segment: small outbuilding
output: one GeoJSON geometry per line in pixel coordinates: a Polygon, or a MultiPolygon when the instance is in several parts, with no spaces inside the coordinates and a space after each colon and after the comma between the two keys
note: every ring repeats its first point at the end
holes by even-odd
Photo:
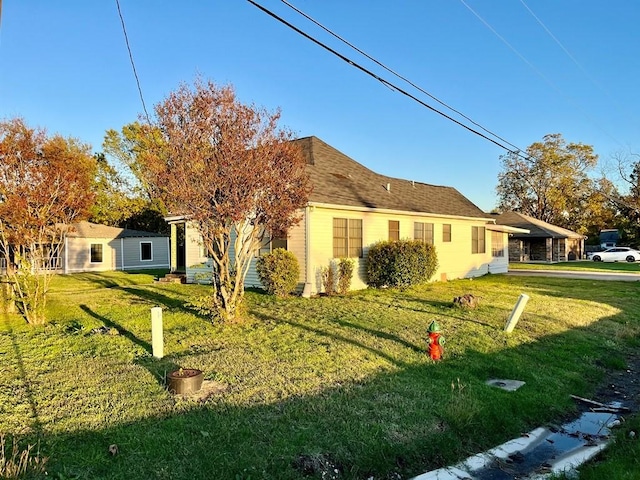
{"type": "Polygon", "coordinates": [[[529,230],[529,233],[512,233],[509,239],[509,262],[515,262],[559,262],[582,259],[585,253],[584,246],[585,236],[567,229],[542,221],[518,212],[507,212],[493,216],[497,224],[529,230]]]}
{"type": "Polygon", "coordinates": [[[74,224],[66,236],[63,249],[57,262],[58,266],[57,270],[64,273],[117,270],[169,269],[169,236],[164,234],[107,226],[83,221],[74,224]]]}

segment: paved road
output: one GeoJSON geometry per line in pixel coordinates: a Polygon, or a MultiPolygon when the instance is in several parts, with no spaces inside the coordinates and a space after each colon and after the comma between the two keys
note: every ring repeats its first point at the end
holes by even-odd
{"type": "Polygon", "coordinates": [[[546,277],[569,278],[608,281],[640,281],[640,275],[632,273],[593,272],[578,271],[543,270],[510,270],[506,275],[523,276],[541,276],[546,277]]]}

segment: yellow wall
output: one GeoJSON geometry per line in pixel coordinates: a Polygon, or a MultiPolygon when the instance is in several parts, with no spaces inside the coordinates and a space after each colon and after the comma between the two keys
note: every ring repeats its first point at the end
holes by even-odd
{"type": "Polygon", "coordinates": [[[321,270],[333,261],[333,218],[362,219],[364,258],[356,259],[356,266],[352,283],[352,289],[366,288],[366,269],[365,260],[370,246],[379,241],[388,239],[388,220],[396,220],[400,222],[400,238],[407,239],[414,239],[414,222],[434,223],[434,244],[437,252],[439,267],[431,280],[442,280],[480,276],[490,272],[499,273],[506,271],[508,263],[507,249],[507,235],[503,234],[505,257],[493,259],[491,247],[491,232],[485,229],[485,254],[472,254],[472,226],[486,227],[486,221],[481,219],[445,218],[404,214],[384,213],[377,211],[364,212],[337,208],[313,206],[309,208],[309,222],[308,226],[310,243],[309,249],[310,257],[307,262],[305,255],[304,236],[306,223],[304,217],[300,224],[289,231],[289,248],[298,258],[303,272],[308,265],[307,282],[311,284],[311,293],[322,292],[321,270]],[[451,224],[451,242],[443,242],[442,224],[451,224]]]}

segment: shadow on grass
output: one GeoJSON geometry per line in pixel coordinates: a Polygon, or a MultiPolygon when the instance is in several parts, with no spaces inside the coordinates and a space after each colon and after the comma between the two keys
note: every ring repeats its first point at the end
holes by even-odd
{"type": "Polygon", "coordinates": [[[496,327],[485,322],[480,321],[463,314],[463,312],[473,312],[475,309],[463,309],[453,306],[452,302],[446,302],[434,300],[426,300],[422,298],[414,296],[410,296],[403,292],[398,292],[399,295],[402,295],[403,300],[425,306],[431,308],[419,308],[411,307],[392,300],[391,302],[386,302],[379,300],[374,300],[369,297],[365,298],[367,303],[375,303],[399,310],[408,310],[429,315],[442,316],[462,321],[474,323],[487,328],[496,329],[496,327]]]}
{"type": "Polygon", "coordinates": [[[164,386],[166,383],[166,373],[177,370],[181,367],[176,362],[176,356],[164,357],[160,359],[152,356],[153,352],[151,344],[139,338],[120,324],[94,311],[86,305],[80,305],[80,309],[89,315],[103,323],[106,327],[115,329],[132,343],[140,347],[148,353],[148,356],[137,358],[135,363],[144,367],[164,386]]]}
{"type": "Polygon", "coordinates": [[[144,275],[154,277],[162,276],[169,271],[166,269],[151,269],[149,270],[123,271],[91,272],[83,272],[61,275],[61,277],[67,277],[76,281],[81,281],[90,283],[103,288],[109,288],[120,287],[128,285],[136,285],[142,283],[135,277],[138,275],[144,275]]]}
{"type": "MultiPolygon", "coordinates": [[[[407,478],[433,468],[442,467],[502,442],[567,413],[573,406],[567,394],[588,395],[603,372],[596,366],[598,360],[609,355],[594,339],[599,322],[620,321],[619,315],[556,335],[543,336],[544,341],[525,343],[488,354],[468,349],[464,355],[438,363],[408,364],[349,336],[351,330],[361,330],[372,336],[396,342],[414,351],[416,346],[394,335],[371,328],[363,328],[344,320],[336,321],[345,331],[338,333],[314,326],[261,314],[257,317],[263,321],[282,322],[322,337],[330,337],[386,359],[394,368],[361,380],[344,382],[329,380],[321,391],[267,402],[256,392],[242,396],[243,378],[234,379],[229,392],[220,394],[203,404],[188,401],[176,403],[176,408],[136,422],[110,426],[106,428],[60,434],[45,439],[45,453],[50,456],[50,474],[59,478],[162,479],[273,479],[286,480],[330,478],[336,469],[344,479],[385,478],[407,478]],[[528,382],[519,391],[510,393],[486,386],[484,382],[490,377],[519,379],[528,382]],[[111,457],[106,450],[110,444],[118,444],[119,454],[111,457]]],[[[553,285],[537,283],[549,295],[565,296],[553,285]]],[[[627,311],[638,308],[638,301],[633,299],[625,305],[627,311]]]]}
{"type": "Polygon", "coordinates": [[[80,304],[79,308],[89,315],[103,323],[106,327],[115,329],[123,336],[146,351],[147,353],[152,354],[152,346],[147,342],[140,339],[120,324],[94,311],[86,305],[80,304]]]}
{"type": "MultiPolygon", "coordinates": [[[[270,321],[282,323],[285,323],[292,326],[318,335],[349,344],[370,352],[378,356],[399,367],[406,367],[407,365],[403,362],[383,352],[382,350],[374,348],[359,341],[352,339],[347,336],[341,335],[323,330],[319,328],[313,327],[289,320],[276,318],[260,313],[254,313],[253,315],[264,321],[270,321]]],[[[411,345],[411,348],[418,348],[411,345]]]]}
{"type": "Polygon", "coordinates": [[[425,352],[425,348],[419,346],[393,334],[386,332],[354,324],[345,320],[335,319],[335,323],[339,324],[340,326],[362,331],[377,338],[388,340],[395,342],[418,353],[425,352]]]}
{"type": "MultiPolygon", "coordinates": [[[[10,338],[11,344],[16,360],[21,386],[23,387],[29,408],[29,414],[32,420],[30,427],[38,435],[42,433],[43,429],[42,423],[39,412],[37,403],[33,393],[35,379],[30,374],[25,366],[24,356],[25,356],[18,340],[18,336],[14,331],[9,319],[9,314],[0,314],[0,316],[3,320],[5,330],[10,338]]],[[[0,452],[0,457],[4,460],[4,452],[0,452]]],[[[5,467],[1,462],[0,467],[5,467]]],[[[0,373],[2,372],[2,368],[0,368],[0,373]]]]}
{"type": "MultiPolygon", "coordinates": [[[[318,394],[292,397],[270,404],[249,402],[239,405],[223,393],[203,404],[188,402],[173,415],[162,415],[100,430],[58,435],[48,441],[56,449],[45,453],[51,456],[49,473],[74,478],[274,479],[287,480],[330,478],[352,479],[377,478],[408,478],[433,468],[449,465],[468,455],[489,448],[558,416],[570,408],[571,400],[555,398],[569,388],[578,394],[585,393],[585,375],[568,375],[561,387],[510,365],[514,358],[542,353],[538,347],[523,346],[508,352],[488,355],[470,350],[464,357],[440,363],[404,366],[395,372],[379,374],[364,381],[329,386],[318,394]],[[509,393],[483,385],[494,374],[511,378],[519,373],[528,384],[517,392],[509,393]],[[118,444],[119,454],[112,458],[106,450],[109,444],[118,444]]],[[[556,365],[553,370],[564,371],[570,365],[556,365]]]]}
{"type": "Polygon", "coordinates": [[[144,302],[146,302],[169,309],[176,309],[191,314],[204,320],[212,321],[212,317],[203,313],[195,306],[191,305],[192,297],[188,300],[169,296],[165,294],[161,288],[150,286],[146,286],[138,287],[132,286],[130,287],[122,287],[121,290],[134,297],[144,302]]]}

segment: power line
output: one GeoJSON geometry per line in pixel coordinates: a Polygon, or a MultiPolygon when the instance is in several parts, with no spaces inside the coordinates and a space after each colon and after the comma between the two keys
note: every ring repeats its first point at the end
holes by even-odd
{"type": "MultiPolygon", "coordinates": [[[[575,57],[551,31],[523,0],[519,0],[529,13],[553,40],[571,60],[591,83],[597,87],[618,109],[621,109],[620,105],[600,83],[591,75],[589,73],[575,57]]],[[[629,114],[626,111],[625,114],[629,114]]]]}
{"type": "Polygon", "coordinates": [[[286,0],[280,0],[286,5],[334,37],[339,40],[384,69],[407,83],[419,91],[465,119],[482,130],[517,150],[521,150],[520,148],[474,121],[474,120],[442,101],[407,78],[388,67],[376,59],[348,41],[290,3],[286,0]]]}
{"type": "Polygon", "coordinates": [[[129,42],[125,24],[123,16],[120,7],[119,0],[115,0],[117,7],[118,13],[120,18],[125,41],[129,56],[134,76],[136,81],[137,87],[142,105],[146,118],[149,124],[151,123],[144,99],[138,75],[136,69],[135,64],[129,42]]]}
{"type": "Polygon", "coordinates": [[[537,74],[550,86],[558,93],[572,106],[577,110],[589,121],[612,140],[622,146],[624,146],[619,140],[614,137],[596,121],[577,103],[569,96],[565,93],[546,76],[532,63],[493,28],[486,20],[482,17],[470,6],[463,0],[459,1],[475,16],[497,37],[537,74]]]}
{"type": "Polygon", "coordinates": [[[499,142],[466,125],[423,101],[389,81],[381,77],[323,43],[277,15],[253,0],[246,0],[250,3],[265,13],[314,43],[331,53],[352,66],[375,79],[384,85],[398,92],[415,101],[426,108],[442,116],[478,136],[485,139],[510,153],[512,153],[528,161],[529,158],[521,154],[519,149],[513,150],[499,142]]]}

